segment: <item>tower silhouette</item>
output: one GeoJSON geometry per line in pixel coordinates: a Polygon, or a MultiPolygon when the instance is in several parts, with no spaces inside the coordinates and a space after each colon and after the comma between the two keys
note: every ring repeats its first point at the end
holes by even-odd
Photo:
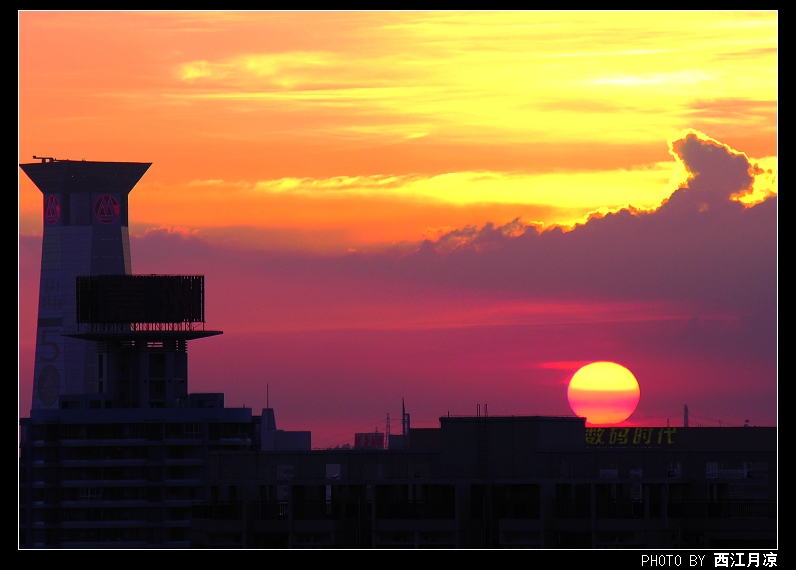
{"type": "Polygon", "coordinates": [[[96,393],[98,389],[96,341],[62,336],[65,332],[76,330],[76,277],[80,275],[130,275],[131,269],[128,224],[128,195],[152,163],[70,161],[33,156],[41,162],[19,165],[43,194],[43,235],[32,409],[57,408],[59,396],[96,393]]]}

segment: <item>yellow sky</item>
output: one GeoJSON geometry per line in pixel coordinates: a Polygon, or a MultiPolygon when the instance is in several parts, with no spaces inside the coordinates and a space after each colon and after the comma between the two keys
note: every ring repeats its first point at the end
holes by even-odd
{"type": "MultiPolygon", "coordinates": [[[[464,225],[504,224],[516,218],[546,225],[581,221],[589,212],[627,206],[653,208],[673,190],[682,176],[666,143],[692,127],[748,155],[776,175],[777,107],[777,12],[743,12],[308,12],[19,12],[19,162],[29,162],[33,154],[60,158],[154,162],[130,199],[132,232],[169,223],[210,236],[231,236],[268,246],[274,235],[257,233],[265,227],[284,232],[277,245],[337,250],[414,239],[464,225]]],[[[41,194],[20,176],[20,232],[41,232],[41,194]]]]}

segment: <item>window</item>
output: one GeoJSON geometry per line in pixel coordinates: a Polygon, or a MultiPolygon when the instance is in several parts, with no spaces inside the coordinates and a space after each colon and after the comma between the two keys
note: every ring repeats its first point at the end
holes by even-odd
{"type": "Polygon", "coordinates": [[[600,467],[599,472],[599,478],[618,478],[619,474],[617,465],[612,464],[610,465],[604,465],[600,467]]]}
{"type": "Polygon", "coordinates": [[[166,353],[155,353],[149,355],[149,378],[166,378],[166,353]]]}

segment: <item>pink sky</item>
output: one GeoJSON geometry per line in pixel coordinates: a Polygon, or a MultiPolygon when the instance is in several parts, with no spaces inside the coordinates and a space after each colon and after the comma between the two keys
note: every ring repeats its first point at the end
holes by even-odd
{"type": "MultiPolygon", "coordinates": [[[[623,14],[615,19],[592,13],[496,14],[441,13],[274,13],[20,12],[19,17],[19,163],[33,156],[154,163],[130,196],[132,272],[205,274],[207,327],[225,333],[189,345],[190,391],[224,391],[228,406],[265,407],[267,383],[279,428],[311,430],[316,448],[352,442],[354,432],[385,430],[388,412],[398,430],[402,397],[416,427],[436,426],[442,414],[472,414],[488,405],[489,415],[573,415],[566,398],[568,379],[584,362],[615,360],[632,371],[640,383],[640,402],[627,425],[682,425],[683,405],[688,404],[692,425],[777,425],[777,12],[623,14]]],[[[19,411],[25,417],[30,409],[41,240],[41,194],[19,170],[19,411]]]]}

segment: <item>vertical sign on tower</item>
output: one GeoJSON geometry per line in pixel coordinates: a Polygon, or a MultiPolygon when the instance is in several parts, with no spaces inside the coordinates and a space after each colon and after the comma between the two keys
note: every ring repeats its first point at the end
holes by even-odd
{"type": "MultiPolygon", "coordinates": [[[[41,273],[36,346],[35,386],[34,402],[37,398],[44,407],[50,407],[56,404],[61,390],[61,372],[63,368],[63,340],[60,335],[62,322],[63,296],[61,273],[58,271],[46,270],[43,265],[41,273]]],[[[61,226],[61,194],[44,194],[43,218],[45,231],[49,228],[61,226]]]]}

